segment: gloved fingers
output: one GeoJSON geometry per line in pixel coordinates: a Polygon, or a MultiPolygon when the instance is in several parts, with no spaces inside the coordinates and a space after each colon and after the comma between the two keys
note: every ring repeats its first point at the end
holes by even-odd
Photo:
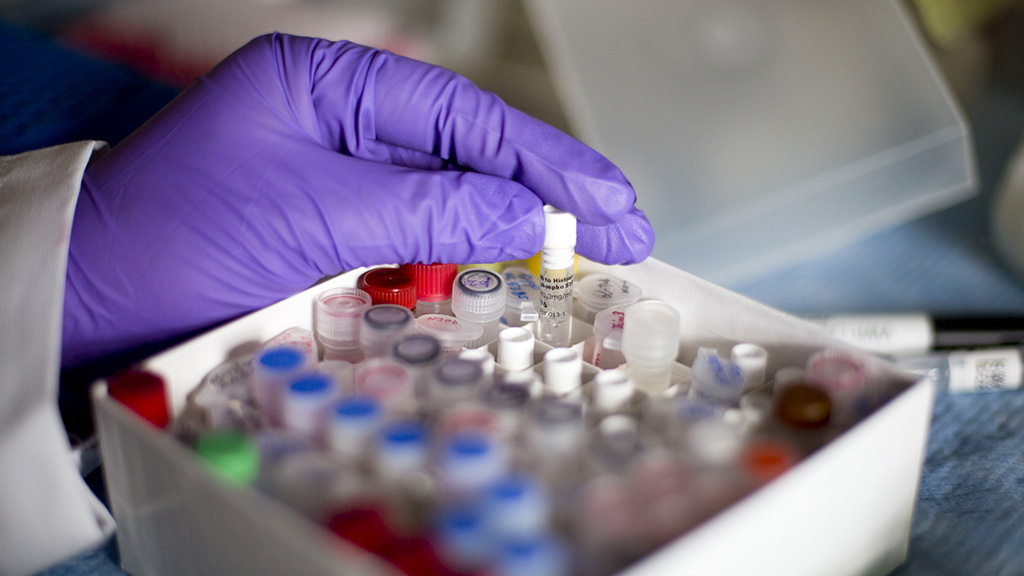
{"type": "Polygon", "coordinates": [[[634,208],[615,224],[603,226],[596,226],[582,222],[578,222],[576,253],[588,259],[609,264],[635,264],[641,262],[650,256],[654,243],[654,232],[642,211],[634,208]]]}
{"type": "MultiPolygon", "coordinates": [[[[299,114],[307,132],[319,134],[323,140],[343,153],[363,159],[426,167],[409,161],[413,157],[399,150],[414,151],[464,166],[481,173],[518,181],[546,202],[570,212],[591,225],[613,224],[632,210],[636,198],[632,187],[618,168],[594,150],[566,134],[507,105],[491,92],[484,91],[452,71],[370,48],[347,43],[335,43],[275,34],[271,39],[287,84],[308,83],[317,126],[310,126],[307,115],[299,114]]],[[[302,111],[294,97],[288,102],[292,109],[302,111]]]]}

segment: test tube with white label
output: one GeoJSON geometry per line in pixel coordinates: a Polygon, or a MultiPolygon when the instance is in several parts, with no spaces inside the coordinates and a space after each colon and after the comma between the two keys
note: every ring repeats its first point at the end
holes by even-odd
{"type": "Polygon", "coordinates": [[[671,367],[678,353],[680,315],[670,304],[655,300],[649,300],[636,303],[627,308],[623,328],[622,351],[637,389],[651,395],[657,394],[669,388],[671,377],[671,367]]]}
{"type": "Polygon", "coordinates": [[[596,314],[594,322],[594,330],[595,342],[592,363],[596,366],[603,369],[610,369],[618,367],[626,362],[622,352],[622,338],[625,314],[625,307],[614,307],[602,311],[596,314]]]}
{"type": "Polygon", "coordinates": [[[506,284],[500,275],[492,271],[480,268],[470,268],[458,274],[454,282],[452,306],[455,316],[461,321],[477,325],[483,329],[482,336],[467,343],[467,347],[474,348],[488,344],[496,338],[500,327],[500,319],[505,309],[506,297],[506,284]]]}
{"type": "Polygon", "coordinates": [[[900,368],[912,373],[933,378],[941,389],[945,389],[952,393],[976,392],[1019,389],[1024,381],[1024,357],[1020,348],[1012,347],[986,348],[955,350],[950,352],[908,357],[895,358],[894,363],[900,368]]]}
{"type": "Polygon", "coordinates": [[[576,236],[576,219],[570,214],[545,204],[545,239],[541,254],[540,298],[541,306],[538,333],[539,340],[554,347],[566,347],[570,346],[576,236]]]}

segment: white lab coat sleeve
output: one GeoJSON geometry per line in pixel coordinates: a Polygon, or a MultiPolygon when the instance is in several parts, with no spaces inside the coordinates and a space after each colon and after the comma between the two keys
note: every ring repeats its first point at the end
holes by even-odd
{"type": "Polygon", "coordinates": [[[113,520],[79,475],[57,407],[60,360],[62,309],[69,241],[74,209],[85,167],[101,143],[81,142],[0,158],[0,359],[0,575],[31,574],[104,542],[113,531],[113,520]]]}

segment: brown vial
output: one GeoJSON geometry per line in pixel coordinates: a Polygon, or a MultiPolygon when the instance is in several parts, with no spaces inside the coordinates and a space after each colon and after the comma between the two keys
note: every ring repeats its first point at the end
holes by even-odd
{"type": "Polygon", "coordinates": [[[790,385],[781,392],[778,398],[775,411],[778,419],[786,424],[803,429],[816,429],[825,427],[829,422],[831,414],[831,402],[827,393],[819,387],[804,383],[790,385]]]}

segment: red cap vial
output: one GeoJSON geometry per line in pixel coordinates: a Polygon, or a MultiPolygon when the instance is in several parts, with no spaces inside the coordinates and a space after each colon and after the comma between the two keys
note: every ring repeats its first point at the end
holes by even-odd
{"type": "Polygon", "coordinates": [[[458,264],[439,263],[427,264],[416,263],[403,265],[401,268],[406,270],[409,275],[413,277],[416,284],[417,300],[427,302],[439,302],[452,299],[453,284],[458,272],[458,264]]]}
{"type": "Polygon", "coordinates": [[[167,401],[166,386],[164,380],[159,376],[150,372],[136,369],[130,369],[118,373],[109,378],[107,384],[107,390],[110,397],[114,398],[152,424],[160,428],[165,428],[170,420],[167,401]]]}
{"type": "Polygon", "coordinates": [[[402,268],[381,267],[370,270],[360,278],[361,289],[370,295],[372,304],[392,304],[411,309],[415,308],[417,300],[417,292],[416,283],[412,275],[402,268]]]}

